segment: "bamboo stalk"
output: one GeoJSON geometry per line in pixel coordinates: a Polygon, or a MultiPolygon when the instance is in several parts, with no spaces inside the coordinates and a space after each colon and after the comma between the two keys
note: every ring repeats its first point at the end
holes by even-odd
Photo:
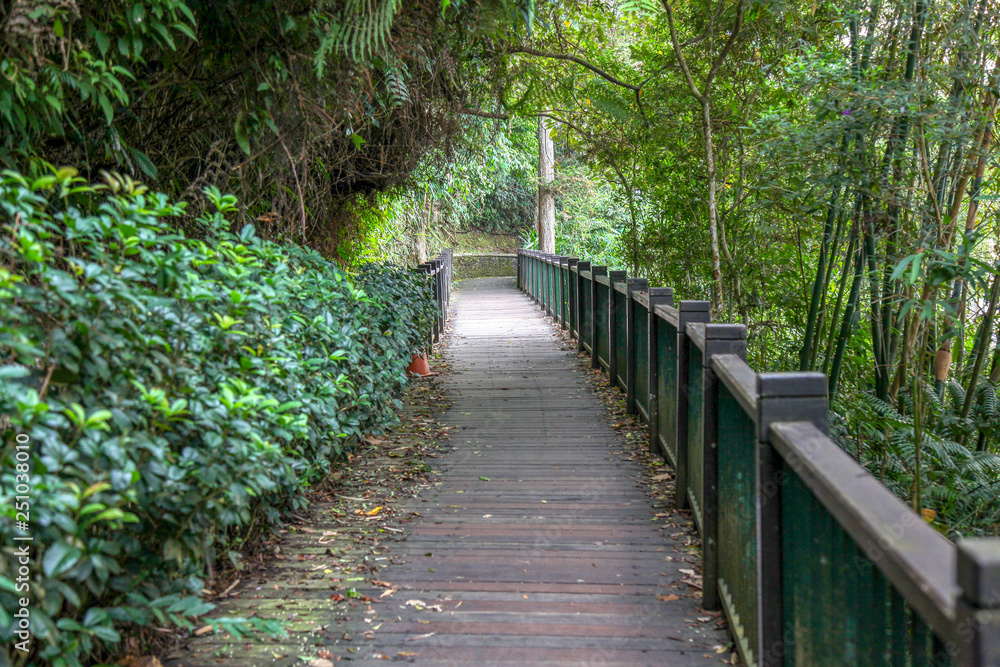
{"type": "Polygon", "coordinates": [[[829,329],[829,336],[826,345],[827,354],[824,360],[823,372],[829,376],[831,363],[833,357],[830,352],[834,347],[836,332],[836,325],[840,318],[842,310],[844,297],[847,290],[848,275],[855,250],[856,238],[856,229],[852,227],[847,249],[844,257],[838,287],[838,295],[834,313],[830,320],[829,329]]]}
{"type": "MultiPolygon", "coordinates": [[[[960,417],[963,421],[968,417],[974,398],[983,364],[985,359],[989,333],[991,332],[997,304],[1000,293],[1000,272],[994,274],[991,287],[989,305],[982,324],[979,349],[976,355],[973,367],[960,417]]],[[[960,439],[960,444],[965,444],[966,435],[964,431],[960,439]]],[[[993,267],[1000,271],[1000,261],[993,267]]]]}
{"type": "Polygon", "coordinates": [[[860,286],[864,273],[864,249],[860,243],[854,258],[855,271],[850,293],[845,310],[834,356],[829,376],[829,393],[831,404],[835,397],[847,342],[853,330],[854,320],[854,314],[860,298],[860,286]]]}

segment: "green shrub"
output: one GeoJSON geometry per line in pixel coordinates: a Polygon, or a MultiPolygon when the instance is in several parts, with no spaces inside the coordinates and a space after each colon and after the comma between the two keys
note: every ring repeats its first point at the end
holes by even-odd
{"type": "Polygon", "coordinates": [[[174,232],[169,223],[184,207],[127,180],[94,187],[82,183],[71,169],[30,181],[11,171],[0,176],[0,411],[3,435],[0,528],[0,638],[8,648],[17,640],[14,614],[21,596],[30,598],[31,654],[5,648],[14,664],[82,665],[112,650],[121,629],[152,623],[191,627],[193,618],[212,608],[198,597],[218,560],[231,557],[247,538],[304,503],[303,489],[361,437],[381,431],[393,420],[410,353],[420,347],[434,308],[426,279],[392,267],[366,268],[354,279],[312,251],[260,240],[249,225],[237,235],[226,232],[235,197],[206,192],[217,210],[201,217],[205,238],[194,240],[174,232]],[[30,497],[30,542],[17,542],[15,495],[30,497]],[[17,545],[30,544],[30,593],[17,592],[17,545]],[[15,439],[29,437],[30,458],[17,468],[15,439]],[[16,494],[18,480],[28,484],[28,494],[16,494]]]}

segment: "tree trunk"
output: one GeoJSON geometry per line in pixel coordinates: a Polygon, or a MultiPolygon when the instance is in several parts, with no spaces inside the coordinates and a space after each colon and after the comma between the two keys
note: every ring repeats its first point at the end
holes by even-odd
{"type": "Polygon", "coordinates": [[[550,134],[546,117],[540,116],[538,120],[539,157],[538,175],[539,179],[538,186],[536,223],[538,234],[538,248],[541,252],[550,253],[555,253],[555,199],[551,189],[551,184],[554,179],[554,146],[550,134]]]}
{"type": "Polygon", "coordinates": [[[708,182],[708,194],[709,226],[711,250],[711,265],[713,285],[712,311],[714,315],[720,314],[724,307],[718,227],[716,168],[711,124],[710,99],[706,96],[701,99],[704,143],[705,150],[708,182]]]}
{"type": "Polygon", "coordinates": [[[716,169],[711,123],[711,93],[713,82],[723,63],[734,46],[741,32],[747,0],[738,0],[734,22],[724,46],[715,59],[705,78],[702,91],[695,82],[678,40],[674,23],[673,9],[669,0],[661,0],[667,15],[672,45],[679,64],[693,96],[699,102],[702,112],[703,134],[708,183],[709,228],[710,236],[713,285],[712,304],[713,317],[724,309],[718,223],[716,169]]]}

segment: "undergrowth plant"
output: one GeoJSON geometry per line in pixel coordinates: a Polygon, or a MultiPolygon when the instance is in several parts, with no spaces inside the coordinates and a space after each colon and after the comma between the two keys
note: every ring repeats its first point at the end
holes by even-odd
{"type": "MultiPolygon", "coordinates": [[[[964,421],[960,415],[966,392],[958,382],[951,381],[940,392],[927,382],[922,385],[922,399],[927,411],[924,419],[920,471],[923,492],[921,502],[924,517],[943,533],[953,538],[971,534],[996,534],[1000,527],[1000,509],[995,502],[1000,489],[1000,457],[990,446],[1000,426],[1000,416],[995,388],[988,380],[979,383],[970,414],[964,421]],[[976,448],[959,443],[962,433],[981,432],[987,441],[976,448]]],[[[914,408],[911,391],[900,393],[898,408],[867,393],[853,394],[839,404],[833,415],[831,434],[867,468],[900,497],[906,498],[911,495],[917,467],[914,408]]]]}
{"type": "MultiPolygon", "coordinates": [[[[89,186],[67,168],[30,181],[13,171],[0,175],[0,430],[3,434],[0,475],[0,638],[12,664],[83,665],[108,656],[124,632],[146,625],[187,627],[213,607],[199,593],[213,585],[216,564],[230,558],[236,565],[244,542],[305,503],[304,491],[362,437],[382,431],[394,418],[407,363],[426,333],[434,309],[426,279],[392,267],[367,268],[352,277],[313,251],[258,239],[252,226],[229,233],[236,198],[208,189],[212,208],[198,219],[204,236],[190,239],[174,231],[170,222],[185,206],[121,177],[109,177],[104,185],[89,186]],[[27,653],[15,650],[15,611],[26,596],[33,640],[27,653]],[[26,483],[30,543],[16,541],[15,488],[26,483]],[[28,588],[19,588],[16,544],[30,545],[28,588]],[[28,441],[30,456],[18,469],[16,438],[28,441]]],[[[230,630],[275,629],[256,619],[227,619],[230,630]]]]}

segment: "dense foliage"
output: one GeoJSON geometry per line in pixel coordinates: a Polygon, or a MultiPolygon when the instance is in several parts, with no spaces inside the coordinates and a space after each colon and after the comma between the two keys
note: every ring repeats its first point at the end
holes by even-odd
{"type": "MultiPolygon", "coordinates": [[[[119,639],[119,629],[149,624],[185,626],[212,607],[197,596],[212,583],[215,565],[226,558],[237,561],[244,542],[304,502],[302,493],[360,438],[382,431],[393,418],[410,353],[422,345],[433,309],[427,284],[415,274],[386,266],[368,268],[351,277],[312,251],[259,239],[251,225],[234,234],[226,231],[237,199],[208,189],[212,210],[198,217],[202,238],[195,241],[173,231],[171,222],[185,207],[126,179],[109,178],[107,185],[92,187],[65,168],[32,181],[8,171],[0,178],[0,314],[0,414],[4,415],[0,573],[0,639],[11,648],[16,601],[15,480],[28,484],[33,561],[30,616],[37,659],[56,665],[89,664],[119,639]],[[14,457],[15,433],[30,437],[30,458],[19,470],[14,457]]],[[[25,656],[10,652],[15,664],[25,656]]]]}
{"type": "Polygon", "coordinates": [[[429,150],[446,149],[463,133],[465,117],[501,93],[490,76],[491,64],[480,56],[484,42],[523,27],[531,15],[531,2],[500,0],[297,0],[293,2],[158,0],[115,2],[20,0],[0,5],[0,165],[26,170],[39,158],[52,163],[74,165],[93,180],[102,168],[128,174],[201,206],[203,188],[210,185],[238,195],[241,208],[260,219],[259,232],[267,238],[290,237],[330,254],[341,241],[357,234],[358,214],[374,204],[372,197],[404,182],[429,150]]]}

